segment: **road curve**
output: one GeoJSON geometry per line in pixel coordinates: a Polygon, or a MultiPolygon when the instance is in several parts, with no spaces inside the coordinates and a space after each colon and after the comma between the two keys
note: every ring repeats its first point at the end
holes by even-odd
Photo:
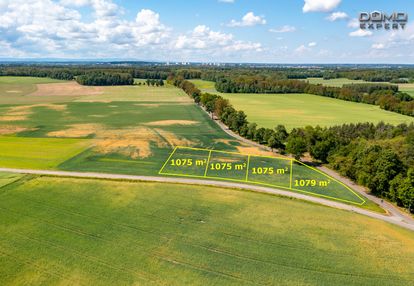
{"type": "Polygon", "coordinates": [[[414,231],[414,222],[405,218],[400,216],[396,216],[391,213],[390,215],[384,215],[366,210],[350,205],[321,198],[309,196],[294,192],[281,190],[273,188],[267,187],[229,182],[209,180],[172,177],[150,176],[127,175],[103,173],[83,172],[62,171],[42,170],[24,169],[4,168],[0,168],[0,172],[8,172],[15,173],[54,176],[82,178],[109,179],[114,180],[120,180],[143,181],[167,183],[174,183],[198,185],[204,185],[218,187],[233,188],[283,196],[289,197],[312,202],[339,209],[350,211],[370,217],[382,220],[410,230],[414,231]]]}

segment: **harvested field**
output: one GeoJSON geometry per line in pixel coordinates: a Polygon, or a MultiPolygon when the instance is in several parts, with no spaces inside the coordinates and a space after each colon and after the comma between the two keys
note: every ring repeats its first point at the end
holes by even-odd
{"type": "Polygon", "coordinates": [[[145,123],[145,125],[150,126],[162,126],[181,125],[192,125],[199,124],[199,122],[190,120],[163,120],[159,121],[155,121],[147,123],[145,123]]]}
{"type": "Polygon", "coordinates": [[[73,96],[80,95],[78,96],[85,95],[96,95],[103,94],[104,88],[102,87],[93,87],[80,85],[74,81],[62,83],[42,84],[36,84],[37,90],[29,95],[34,96],[51,96],[49,95],[58,96],[69,96],[67,95],[73,96]]]}
{"type": "Polygon", "coordinates": [[[233,144],[231,143],[235,143],[239,141],[232,139],[215,139],[214,141],[218,143],[223,143],[230,146],[231,145],[233,144]]]}
{"type": "Polygon", "coordinates": [[[177,135],[171,132],[156,128],[155,131],[163,137],[168,143],[171,147],[178,146],[194,146],[196,143],[187,139],[178,137],[177,135]]]}
{"type": "Polygon", "coordinates": [[[154,103],[142,103],[140,104],[134,104],[135,106],[144,107],[155,107],[153,108],[158,107],[160,106],[160,104],[154,103]]]}
{"type": "Polygon", "coordinates": [[[26,120],[26,116],[20,115],[7,115],[5,116],[0,116],[0,121],[22,121],[26,120]]]}
{"type": "Polygon", "coordinates": [[[96,145],[97,151],[104,154],[113,153],[119,153],[133,159],[142,158],[146,158],[152,155],[150,143],[155,143],[158,147],[162,147],[165,145],[161,138],[150,128],[142,127],[120,130],[103,130],[99,132],[97,136],[98,138],[96,145]]]}
{"type": "Polygon", "coordinates": [[[0,135],[9,135],[16,134],[21,132],[31,130],[35,130],[33,129],[32,129],[20,126],[10,125],[0,125],[0,135]]]}
{"type": "MultiPolygon", "coordinates": [[[[254,155],[267,156],[271,156],[275,157],[275,155],[273,152],[262,150],[261,149],[257,147],[243,146],[237,146],[237,151],[243,154],[254,155]]],[[[277,155],[277,157],[281,157],[281,155],[277,155]]]]}
{"type": "Polygon", "coordinates": [[[102,126],[98,124],[73,124],[72,126],[71,124],[69,129],[57,131],[49,132],[47,135],[51,137],[57,137],[74,138],[85,137],[94,134],[99,130],[103,127],[102,126]]]}
{"type": "Polygon", "coordinates": [[[64,104],[38,104],[34,105],[29,105],[15,106],[8,109],[4,115],[0,116],[0,121],[23,121],[28,119],[28,116],[32,114],[32,108],[39,107],[44,107],[52,110],[59,111],[65,111],[66,109],[66,105],[64,104]]]}
{"type": "Polygon", "coordinates": [[[146,127],[140,127],[124,129],[108,129],[104,126],[99,124],[73,124],[67,129],[50,132],[47,135],[51,137],[78,138],[95,135],[95,145],[98,152],[103,154],[116,153],[135,159],[140,158],[146,158],[152,155],[151,148],[151,144],[154,144],[160,148],[171,146],[192,146],[195,144],[191,141],[177,136],[173,133],[160,129],[154,129],[146,127]]]}

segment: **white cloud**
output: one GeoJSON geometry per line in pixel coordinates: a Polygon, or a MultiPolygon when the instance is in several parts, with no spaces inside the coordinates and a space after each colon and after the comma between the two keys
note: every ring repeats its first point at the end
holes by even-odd
{"type": "Polygon", "coordinates": [[[266,24],[266,21],[263,16],[257,16],[252,12],[247,12],[249,13],[245,14],[241,20],[242,21],[237,21],[233,19],[228,25],[230,27],[245,27],[258,25],[262,25],[266,24]]]}
{"type": "Polygon", "coordinates": [[[303,44],[298,47],[294,50],[296,54],[302,55],[303,54],[307,52],[312,51],[312,48],[318,45],[317,44],[316,42],[309,42],[307,45],[303,44]]]}
{"type": "Polygon", "coordinates": [[[371,48],[376,49],[384,49],[385,47],[386,46],[382,43],[376,43],[372,44],[371,48]]]}
{"type": "Polygon", "coordinates": [[[326,19],[332,22],[338,20],[340,20],[348,18],[348,15],[344,12],[334,12],[330,14],[326,19]]]}
{"type": "Polygon", "coordinates": [[[367,30],[360,29],[349,33],[349,36],[354,37],[364,37],[371,36],[372,34],[372,32],[367,30]]]}
{"type": "Polygon", "coordinates": [[[360,27],[360,23],[358,19],[357,18],[353,18],[348,22],[347,26],[351,28],[358,28],[360,27]]]}
{"type": "Polygon", "coordinates": [[[284,33],[297,31],[295,30],[297,29],[293,26],[288,25],[284,25],[284,26],[277,28],[273,29],[269,29],[269,32],[278,33],[284,33]]]}
{"type": "Polygon", "coordinates": [[[305,13],[310,12],[329,12],[336,8],[341,2],[341,0],[304,0],[303,12],[305,13]]]}
{"type": "Polygon", "coordinates": [[[371,47],[374,49],[379,50],[387,49],[390,53],[396,54],[397,52],[401,52],[404,54],[408,54],[408,52],[412,51],[412,47],[414,46],[414,23],[409,23],[404,30],[389,31],[383,34],[374,35],[373,39],[374,43],[371,47]]]}
{"type": "Polygon", "coordinates": [[[304,45],[300,45],[299,47],[295,49],[295,52],[300,54],[305,52],[309,50],[309,48],[304,45]]]}
{"type": "Polygon", "coordinates": [[[236,1],[234,0],[218,0],[218,2],[227,3],[233,3],[236,1]]]}
{"type": "Polygon", "coordinates": [[[208,27],[204,25],[199,25],[194,28],[191,32],[184,35],[179,36],[177,40],[174,45],[175,49],[200,50],[208,50],[216,52],[221,50],[224,51],[254,51],[259,52],[263,49],[260,43],[245,42],[234,39],[233,35],[219,32],[213,31],[208,27]]]}
{"type": "Polygon", "coordinates": [[[8,2],[6,8],[0,15],[0,33],[3,39],[9,43],[11,47],[23,51],[27,54],[36,54],[44,51],[48,52],[48,56],[66,57],[71,56],[95,56],[99,53],[114,53],[120,50],[124,50],[130,53],[137,48],[149,47],[160,44],[169,37],[170,29],[160,23],[158,14],[150,10],[143,9],[137,15],[135,21],[127,21],[120,18],[121,10],[117,5],[108,0],[75,1],[75,2],[62,1],[58,3],[48,0],[17,0],[8,2]],[[93,20],[83,23],[80,12],[73,8],[88,5],[93,11],[93,20]]]}
{"type": "MultiPolygon", "coordinates": [[[[124,9],[110,0],[63,0],[59,2],[51,0],[0,0],[0,57],[45,57],[68,58],[106,58],[165,59],[170,60],[176,58],[200,60],[223,60],[228,57],[236,61],[248,55],[261,52],[263,48],[261,43],[237,40],[233,35],[212,30],[206,26],[201,25],[184,34],[178,34],[162,23],[160,15],[149,9],[138,10],[134,19],[128,21],[124,16],[124,9]],[[85,10],[89,12],[90,17],[84,17],[85,10]]],[[[244,22],[249,25],[256,23],[264,23],[264,19],[259,20],[255,17],[243,17],[244,22]]]]}
{"type": "Polygon", "coordinates": [[[61,0],[60,3],[65,6],[69,6],[82,7],[90,4],[91,2],[91,0],[61,0]]]}

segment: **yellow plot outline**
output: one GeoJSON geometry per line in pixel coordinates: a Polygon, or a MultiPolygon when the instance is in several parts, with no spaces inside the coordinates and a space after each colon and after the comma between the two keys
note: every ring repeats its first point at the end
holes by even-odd
{"type": "Polygon", "coordinates": [[[182,146],[176,146],[171,153],[157,174],[162,175],[185,177],[191,177],[200,178],[215,179],[227,181],[231,181],[243,183],[250,183],[272,187],[280,188],[292,191],[295,191],[308,194],[315,196],[331,199],[357,205],[362,205],[366,203],[365,199],[349,187],[343,183],[327,174],[315,168],[309,166],[295,159],[290,159],[282,157],[274,156],[262,156],[246,154],[235,152],[218,150],[202,148],[197,148],[182,146]],[[293,163],[294,161],[338,183],[344,187],[362,201],[361,203],[351,201],[344,199],[337,198],[329,196],[292,188],[293,168],[293,163]],[[268,158],[273,159],[280,159],[290,161],[290,182],[289,187],[277,185],[254,181],[248,179],[250,157],[268,158]],[[183,149],[200,151],[204,151],[208,152],[208,156],[207,161],[206,168],[204,172],[204,176],[198,175],[181,174],[171,173],[164,173],[163,171],[165,167],[178,149],[183,149]],[[244,180],[222,177],[216,176],[218,177],[207,176],[208,167],[210,160],[212,152],[221,153],[247,156],[247,161],[246,176],[244,180]]]}

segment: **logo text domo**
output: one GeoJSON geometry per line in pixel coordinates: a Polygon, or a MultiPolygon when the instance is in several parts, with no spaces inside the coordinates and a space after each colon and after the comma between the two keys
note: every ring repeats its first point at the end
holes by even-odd
{"type": "Polygon", "coordinates": [[[407,23],[408,19],[408,14],[401,12],[395,12],[391,14],[387,14],[382,12],[374,11],[370,13],[366,12],[361,12],[359,15],[360,28],[365,30],[366,29],[372,29],[370,30],[378,29],[395,30],[400,29],[404,29],[407,23]]]}

